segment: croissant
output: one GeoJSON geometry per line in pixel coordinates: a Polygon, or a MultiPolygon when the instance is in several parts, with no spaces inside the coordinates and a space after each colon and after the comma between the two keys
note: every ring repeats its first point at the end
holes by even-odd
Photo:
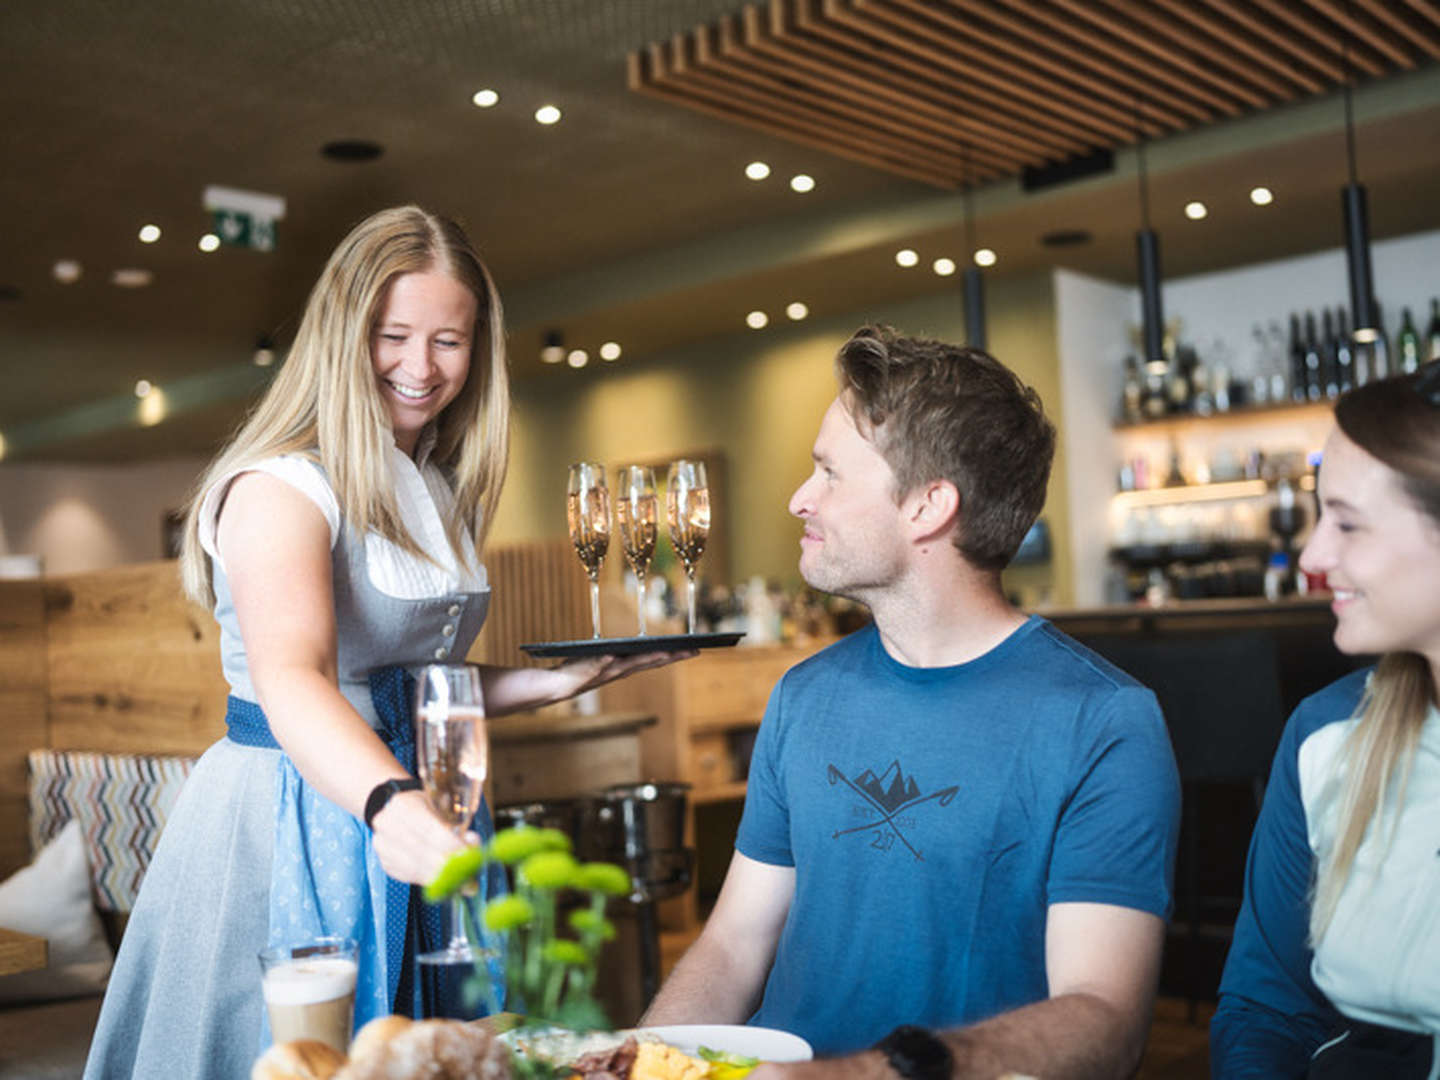
{"type": "Polygon", "coordinates": [[[251,1080],[331,1080],[346,1061],[345,1056],[328,1044],[312,1040],[300,1040],[272,1045],[252,1066],[251,1080]]]}

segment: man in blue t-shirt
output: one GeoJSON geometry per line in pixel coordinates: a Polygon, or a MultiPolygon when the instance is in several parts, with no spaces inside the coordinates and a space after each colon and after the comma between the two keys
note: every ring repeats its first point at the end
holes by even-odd
{"type": "Polygon", "coordinates": [[[792,669],[774,689],[757,741],[735,854],[713,915],[645,1016],[645,1024],[748,1021],[800,1033],[823,1055],[853,1056],[789,1070],[921,1080],[1022,1073],[1048,1078],[1130,1075],[1147,1034],[1161,951],[1178,819],[1179,784],[1163,721],[1153,694],[1037,617],[1026,617],[1005,600],[999,577],[1043,506],[1055,435],[1035,392],[985,353],[866,327],[838,355],[841,391],[824,416],[813,450],[814,471],[792,498],[789,510],[804,522],[800,571],[811,587],[863,601],[875,622],[792,669]]]}

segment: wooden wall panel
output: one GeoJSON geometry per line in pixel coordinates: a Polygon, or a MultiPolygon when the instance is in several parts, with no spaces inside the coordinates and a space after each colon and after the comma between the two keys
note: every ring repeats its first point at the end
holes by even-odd
{"type": "MultiPolygon", "coordinates": [[[[486,624],[470,653],[470,659],[484,663],[519,666],[535,663],[518,648],[523,643],[589,637],[591,627],[588,580],[568,538],[489,547],[483,554],[492,593],[486,624]]],[[[618,540],[612,541],[613,554],[618,554],[618,540]]]]}
{"type": "Polygon", "coordinates": [[[197,754],[222,734],[227,687],[220,670],[217,627],[209,614],[191,605],[181,593],[176,562],[163,561],[47,580],[45,602],[49,644],[50,744],[54,749],[117,752],[197,754]]]}
{"type": "Polygon", "coordinates": [[[46,745],[47,731],[46,669],[47,665],[43,590],[40,580],[0,581],[0,879],[29,862],[27,831],[27,752],[46,745]]]}

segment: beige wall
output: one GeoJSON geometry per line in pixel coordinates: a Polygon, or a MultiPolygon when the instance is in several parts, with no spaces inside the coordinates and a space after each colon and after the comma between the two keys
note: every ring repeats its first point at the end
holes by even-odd
{"type": "MultiPolygon", "coordinates": [[[[586,458],[617,466],[629,458],[662,459],[689,450],[719,448],[726,456],[731,577],[739,582],[755,574],[797,586],[798,527],[785,510],[790,495],[809,470],[809,450],[821,415],[834,394],[832,362],[835,351],[856,326],[871,318],[887,321],[908,332],[958,341],[964,338],[963,311],[957,289],[849,316],[740,334],[640,364],[558,371],[515,388],[515,438],[510,475],[491,538],[502,542],[564,535],[563,490],[568,463],[586,458]]],[[[1033,385],[1057,414],[1060,398],[1051,277],[1047,274],[990,283],[987,299],[991,350],[1033,385]]],[[[1047,511],[1058,550],[1052,567],[1014,571],[1009,582],[1030,601],[1046,596],[1066,603],[1071,589],[1063,483],[1053,479],[1047,511]]],[[[1054,477],[1064,477],[1064,461],[1057,458],[1054,477]]]]}

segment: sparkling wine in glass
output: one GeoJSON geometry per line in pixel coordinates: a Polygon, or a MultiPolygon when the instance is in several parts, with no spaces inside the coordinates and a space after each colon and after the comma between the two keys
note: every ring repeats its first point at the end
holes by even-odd
{"type": "MultiPolygon", "coordinates": [[[[417,770],[433,810],[459,833],[464,833],[480,805],[488,767],[488,744],[479,669],[471,664],[445,665],[427,665],[418,673],[414,714],[417,770]]],[[[473,947],[465,934],[463,905],[458,893],[452,898],[450,940],[444,949],[419,955],[418,962],[435,965],[468,964],[484,952],[473,947]]]]}
{"type": "Polygon", "coordinates": [[[658,515],[653,469],[645,466],[626,466],[617,471],[616,512],[624,556],[637,581],[638,634],[646,635],[646,580],[657,539],[658,515]]]}
{"type": "Polygon", "coordinates": [[[694,635],[696,628],[695,567],[703,553],[710,526],[711,515],[706,473],[702,461],[677,460],[670,465],[667,486],[667,519],[672,546],[684,566],[687,578],[688,632],[694,635]]]}
{"type": "Polygon", "coordinates": [[[583,462],[570,465],[567,489],[567,516],[570,538],[589,578],[593,637],[600,638],[600,622],[598,574],[608,549],[611,528],[609,495],[603,466],[594,463],[583,462]]]}

